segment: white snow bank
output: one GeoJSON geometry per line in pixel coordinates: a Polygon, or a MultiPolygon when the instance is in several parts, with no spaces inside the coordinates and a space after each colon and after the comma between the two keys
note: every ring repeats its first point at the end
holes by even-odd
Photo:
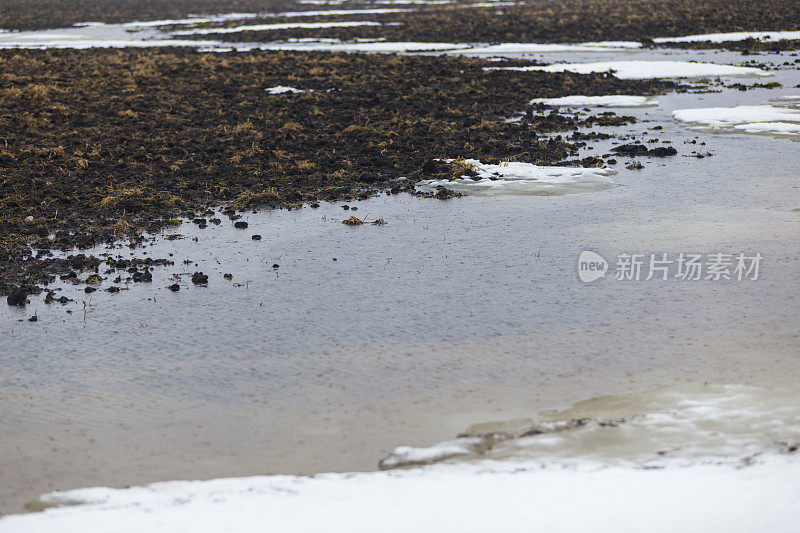
{"type": "Polygon", "coordinates": [[[120,26],[126,28],[143,28],[176,25],[190,25],[206,23],[222,22],[232,20],[240,20],[256,18],[260,16],[258,13],[230,13],[207,16],[193,16],[181,19],[171,19],[144,21],[134,21],[117,25],[93,22],[79,23],[75,24],[76,27],[105,27],[120,26]]]}
{"type": "Polygon", "coordinates": [[[638,107],[655,106],[659,104],[657,100],[641,96],[623,95],[587,96],[574,95],[557,98],[540,98],[531,100],[529,104],[542,104],[556,106],[587,107],[638,107]]]}
{"type": "Polygon", "coordinates": [[[548,72],[563,72],[567,71],[584,74],[614,71],[614,75],[621,79],[679,78],[688,78],[718,76],[770,76],[771,74],[758,68],[708,63],[700,63],[677,61],[609,61],[605,62],[573,63],[561,63],[543,66],[507,67],[487,67],[483,70],[543,71],[548,72]]]}
{"type": "Polygon", "coordinates": [[[128,47],[135,48],[168,47],[191,47],[211,49],[215,49],[221,44],[217,41],[158,39],[148,40],[100,39],[68,39],[63,41],[35,42],[5,42],[0,39],[0,49],[78,49],[101,48],[124,48],[128,47]]]}
{"type": "Polygon", "coordinates": [[[315,16],[338,15],[371,14],[386,14],[402,12],[413,11],[413,9],[405,8],[375,8],[371,9],[349,9],[327,10],[305,11],[270,13],[262,14],[263,17],[296,17],[315,16]]]}
{"type": "Polygon", "coordinates": [[[800,110],[773,107],[769,105],[757,105],[753,106],[722,107],[673,110],[673,116],[677,121],[686,122],[701,123],[713,127],[723,127],[751,122],[785,121],[790,122],[800,122],[800,110]]]}
{"type": "Polygon", "coordinates": [[[800,135],[800,124],[795,123],[777,122],[753,122],[755,123],[742,124],[734,126],[734,129],[738,130],[742,130],[747,133],[767,133],[777,135],[800,135]]]}
{"type": "Polygon", "coordinates": [[[393,53],[416,52],[450,50],[460,47],[465,48],[469,46],[450,43],[420,42],[388,42],[384,41],[368,42],[335,42],[313,41],[303,41],[278,42],[259,44],[252,47],[236,47],[236,49],[285,50],[308,51],[353,52],[380,53],[393,53]]]}
{"type": "Polygon", "coordinates": [[[477,179],[467,176],[453,180],[427,180],[420,182],[420,185],[433,188],[440,186],[462,193],[482,195],[511,194],[544,195],[556,195],[593,190],[608,187],[613,183],[609,176],[617,173],[611,168],[587,168],[543,166],[520,162],[513,162],[497,164],[485,164],[473,159],[466,159],[465,163],[470,165],[477,174],[477,179]]]}
{"type": "Polygon", "coordinates": [[[270,88],[265,89],[265,91],[271,94],[294,93],[301,93],[306,91],[299,89],[287,86],[275,86],[270,88]]]}
{"type": "Polygon", "coordinates": [[[641,48],[642,44],[638,42],[620,41],[608,41],[604,42],[570,43],[543,44],[533,43],[503,43],[491,45],[479,46],[471,48],[466,52],[470,55],[491,55],[537,53],[558,52],[604,52],[624,50],[635,50],[641,48]]]}
{"type": "Polygon", "coordinates": [[[187,30],[183,30],[170,32],[171,35],[179,36],[192,35],[223,34],[235,33],[249,31],[267,31],[287,29],[313,29],[322,28],[345,27],[370,26],[381,26],[382,24],[378,22],[366,21],[343,21],[339,22],[297,23],[262,24],[260,25],[247,25],[225,28],[198,28],[187,30]]]}
{"type": "Polygon", "coordinates": [[[800,110],[786,107],[779,107],[768,105],[757,105],[755,106],[740,106],[728,108],[722,107],[674,110],[673,116],[676,120],[689,124],[693,129],[713,130],[741,131],[747,133],[762,133],[778,135],[800,135],[800,110]]]}
{"type": "Polygon", "coordinates": [[[374,5],[444,5],[456,3],[454,0],[377,0],[370,2],[374,5]]]}
{"type": "Polygon", "coordinates": [[[710,42],[717,43],[729,41],[738,41],[750,38],[761,40],[793,40],[800,39],[800,31],[759,31],[757,32],[741,32],[719,33],[690,35],[681,37],[676,37],[654,38],[653,42],[658,43],[681,42],[710,42]]]}
{"type": "Polygon", "coordinates": [[[118,24],[110,24],[99,22],[83,22],[74,24],[74,27],[85,27],[108,28],[119,27],[135,29],[148,28],[155,28],[165,26],[192,25],[258,18],[270,18],[347,15],[366,14],[386,14],[409,11],[411,9],[395,8],[377,8],[375,9],[349,9],[279,12],[243,13],[231,13],[203,16],[191,16],[180,19],[168,19],[145,21],[135,21],[118,24]]]}
{"type": "MultiPolygon", "coordinates": [[[[326,10],[274,12],[248,13],[233,13],[205,16],[198,16],[181,19],[175,19],[144,21],[135,21],[121,24],[121,26],[131,28],[152,27],[176,25],[193,25],[203,23],[209,23],[258,18],[272,18],[347,15],[364,14],[385,14],[409,11],[411,9],[393,8],[378,8],[374,9],[348,9],[326,10]]],[[[75,26],[96,25],[99,23],[79,23],[75,26]]],[[[98,24],[107,26],[118,26],[113,24],[98,24]]]]}
{"type": "Polygon", "coordinates": [[[800,460],[789,455],[758,458],[755,465],[742,468],[707,464],[688,468],[644,469],[599,466],[588,462],[580,466],[544,465],[532,462],[484,462],[458,465],[438,465],[413,470],[344,474],[328,474],[309,477],[271,476],[205,481],[175,481],[125,489],[91,488],[44,495],[44,503],[73,505],[41,512],[0,518],[0,533],[114,533],[168,532],[217,533],[224,530],[242,533],[270,531],[309,532],[387,533],[417,531],[440,533],[494,531],[523,532],[695,532],[724,531],[728,533],[760,531],[791,532],[800,521],[800,460]]]}

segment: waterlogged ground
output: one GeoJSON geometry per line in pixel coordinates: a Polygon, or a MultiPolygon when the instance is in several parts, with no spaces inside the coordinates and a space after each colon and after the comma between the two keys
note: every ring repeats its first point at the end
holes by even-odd
{"type": "MultiPolygon", "coordinates": [[[[705,385],[752,385],[759,391],[788,387],[786,395],[748,392],[748,404],[762,415],[740,418],[741,434],[755,418],[786,427],[786,439],[797,438],[794,387],[799,376],[797,318],[800,313],[796,278],[800,261],[800,150],[792,138],[740,133],[695,132],[672,118],[674,109],[766,104],[773,98],[797,93],[797,70],[778,70],[770,80],[782,82],[784,88],[662,95],[658,106],[626,109],[639,123],[607,132],[629,132],[640,140],[659,139],[647,147],[673,146],[679,154],[665,159],[642,157],[643,169],[627,170],[628,158],[619,156],[612,185],[580,194],[547,195],[485,194],[441,202],[400,195],[349,203],[357,212],[338,204],[245,214],[248,227],[240,231],[227,219],[201,230],[189,221],[169,233],[185,237],[174,241],[159,237],[142,248],[95,249],[126,257],[172,257],[176,265],[155,268],[151,284],[131,284],[116,294],[63,284],[61,293],[75,302],[46,305],[35,295],[25,310],[0,306],[2,438],[0,476],[0,511],[15,512],[45,491],[98,485],[125,486],[161,480],[282,473],[371,470],[399,444],[427,446],[453,437],[482,422],[489,428],[509,428],[509,421],[552,419],[553,411],[596,396],[638,394],[656,414],[670,405],[652,405],[655,390],[687,395],[686,386],[721,411],[739,408],[724,399],[740,389],[704,389],[705,385]],[[738,281],[614,280],[614,264],[619,253],[762,253],[759,279],[738,281]],[[583,249],[598,252],[612,264],[606,278],[586,285],[577,278],[577,257],[583,249]],[[382,217],[388,224],[347,227],[340,222],[353,214],[368,222],[382,217]],[[208,287],[195,287],[189,278],[197,270],[209,275],[208,287]],[[178,293],[165,288],[178,282],[178,293]]],[[[736,461],[751,453],[782,451],[777,436],[730,453],[736,461]]],[[[619,405],[598,401],[574,416],[616,418],[619,405]]],[[[680,52],[680,58],[737,64],[741,55],[680,52]]],[[[581,155],[602,154],[620,140],[591,143],[581,155]]],[[[766,57],[777,65],[794,57],[786,54],[766,57]]],[[[727,431],[736,434],[737,417],[727,417],[727,431]]],[[[595,456],[578,445],[575,457],[595,456]]],[[[497,458],[517,455],[507,445],[497,458]]],[[[603,56],[608,61],[629,53],[621,52],[603,56]]]]}

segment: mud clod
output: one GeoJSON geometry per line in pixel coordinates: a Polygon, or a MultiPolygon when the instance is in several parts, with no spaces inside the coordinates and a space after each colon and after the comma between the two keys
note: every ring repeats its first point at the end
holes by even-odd
{"type": "Polygon", "coordinates": [[[8,305],[13,306],[25,306],[27,302],[28,291],[25,287],[20,287],[13,292],[7,297],[7,301],[8,305]]]}
{"type": "Polygon", "coordinates": [[[191,278],[192,283],[196,285],[207,285],[208,281],[208,275],[206,275],[202,272],[195,272],[191,278]]]}
{"type": "Polygon", "coordinates": [[[149,270],[145,270],[141,272],[134,270],[132,278],[134,282],[138,283],[142,282],[147,283],[152,282],[152,274],[149,270]]]}
{"type": "Polygon", "coordinates": [[[677,155],[677,150],[673,147],[659,147],[649,150],[647,155],[657,157],[665,157],[677,155]]]}
{"type": "Polygon", "coordinates": [[[462,196],[454,191],[450,189],[444,187],[440,187],[433,196],[437,199],[442,200],[446,200],[462,196]]]}

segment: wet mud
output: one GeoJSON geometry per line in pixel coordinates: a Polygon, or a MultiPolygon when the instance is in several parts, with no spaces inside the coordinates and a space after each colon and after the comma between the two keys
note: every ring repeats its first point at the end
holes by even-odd
{"type": "MultiPolygon", "coordinates": [[[[486,161],[514,160],[539,164],[563,164],[581,147],[551,132],[630,123],[635,119],[606,112],[578,118],[552,110],[534,109],[514,123],[505,119],[525,109],[531,98],[583,94],[653,94],[677,88],[673,82],[620,80],[606,74],[484,72],[487,60],[447,57],[270,52],[207,54],[185,49],[3,51],[0,55],[0,173],[0,293],[8,295],[22,287],[35,294],[56,277],[81,268],[50,256],[50,250],[84,249],[105,242],[142,240],[144,233],[178,225],[178,217],[201,218],[209,207],[226,204],[231,221],[237,219],[236,209],[298,207],[325,201],[364,199],[379,192],[414,192],[417,180],[453,177],[458,169],[435,164],[435,160],[462,157],[486,161]],[[303,93],[270,94],[264,89],[282,84],[305,89],[303,93]]],[[[594,159],[584,164],[593,167],[603,162],[594,159]]],[[[446,191],[434,197],[450,198],[446,191]]]]}

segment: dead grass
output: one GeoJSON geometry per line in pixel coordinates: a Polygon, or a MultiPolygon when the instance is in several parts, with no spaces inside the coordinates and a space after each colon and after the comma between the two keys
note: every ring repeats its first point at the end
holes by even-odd
{"type": "Polygon", "coordinates": [[[364,222],[356,217],[354,216],[350,216],[349,218],[344,220],[342,223],[348,226],[359,226],[364,224],[364,222]]]}

